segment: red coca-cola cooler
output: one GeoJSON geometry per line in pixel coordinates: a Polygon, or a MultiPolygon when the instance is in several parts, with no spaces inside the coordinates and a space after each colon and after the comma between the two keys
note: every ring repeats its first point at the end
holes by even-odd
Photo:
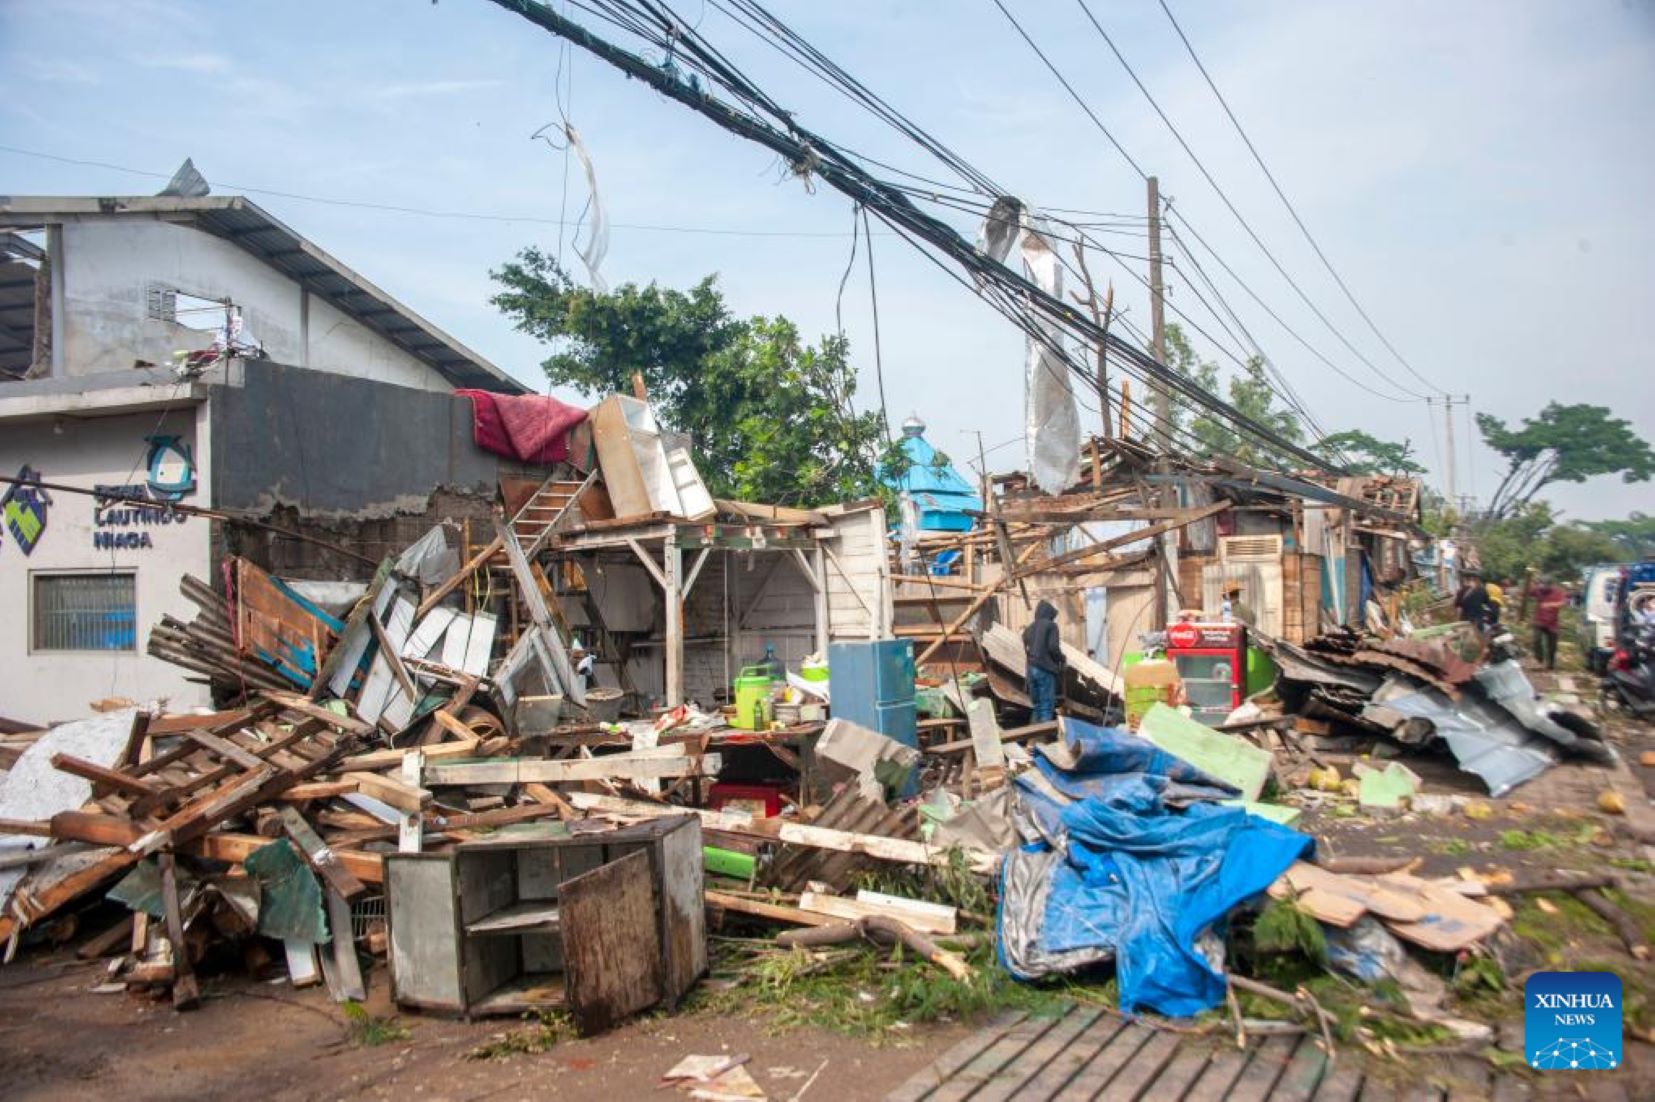
{"type": "Polygon", "coordinates": [[[1167,627],[1167,658],[1176,664],[1193,717],[1209,725],[1220,723],[1243,701],[1245,689],[1246,661],[1246,628],[1240,623],[1177,622],[1167,627]]]}

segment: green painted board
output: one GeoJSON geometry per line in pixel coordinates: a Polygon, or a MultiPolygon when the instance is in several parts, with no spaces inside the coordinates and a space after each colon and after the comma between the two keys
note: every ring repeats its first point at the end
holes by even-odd
{"type": "Polygon", "coordinates": [[[1300,809],[1288,806],[1239,800],[1220,801],[1223,806],[1239,806],[1249,813],[1282,825],[1290,825],[1302,816],[1300,809]]]}
{"type": "Polygon", "coordinates": [[[1156,703],[1142,718],[1137,733],[1158,747],[1213,776],[1224,780],[1240,789],[1242,800],[1257,802],[1274,763],[1272,755],[1241,738],[1216,731],[1163,703],[1156,703]]]}

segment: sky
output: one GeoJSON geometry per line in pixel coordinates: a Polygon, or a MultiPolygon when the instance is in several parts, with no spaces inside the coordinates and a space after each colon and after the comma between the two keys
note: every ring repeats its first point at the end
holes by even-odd
{"type": "MultiPolygon", "coordinates": [[[[1313,253],[1222,112],[1156,0],[1088,0],[1092,13],[1238,210],[1328,324],[1288,284],[1213,191],[1074,0],[1008,0],[1007,6],[1099,118],[1257,299],[1198,250],[1194,256],[1322,426],[1409,441],[1439,487],[1447,480],[1445,412],[1398,392],[1469,394],[1471,410],[1514,421],[1554,401],[1603,403],[1655,439],[1655,126],[1655,0],[1499,0],[1282,3],[1274,0],[1167,0],[1218,87],[1358,302],[1427,386],[1384,348],[1313,253]]],[[[531,134],[567,115],[588,146],[612,232],[603,278],[684,288],[713,272],[736,313],[790,316],[812,340],[844,323],[864,405],[879,402],[865,240],[843,292],[854,210],[844,196],[785,174],[774,157],[486,0],[198,0],[0,0],[0,67],[11,91],[0,104],[0,194],[152,194],[188,155],[220,194],[241,192],[523,382],[544,392],[543,349],[490,306],[490,271],[530,244],[565,253],[588,193],[578,165],[531,134]]],[[[773,0],[771,9],[823,52],[1002,186],[1034,206],[1121,214],[1124,232],[1103,238],[1123,259],[1092,258],[1130,324],[1146,327],[1144,184],[989,0],[857,0],[842,5],[773,0]]],[[[886,405],[893,423],[918,412],[934,444],[963,462],[983,444],[996,471],[1023,466],[1022,334],[925,256],[877,228],[872,243],[886,405]]],[[[731,22],[714,2],[675,0],[679,13],[806,125],[840,145],[922,175],[947,177],[928,154],[731,22]]],[[[1546,492],[1568,518],[1589,519],[1655,511],[1655,487],[1608,478],[1546,492]]],[[[1459,490],[1486,498],[1498,480],[1499,457],[1476,444],[1465,408],[1453,409],[1459,490]]],[[[1167,241],[1169,305],[1230,346],[1201,303],[1183,241],[1167,241]]],[[[1201,355],[1226,363],[1213,341],[1191,334],[1201,355]]],[[[1084,398],[1083,427],[1096,424],[1095,398],[1084,398]]]]}

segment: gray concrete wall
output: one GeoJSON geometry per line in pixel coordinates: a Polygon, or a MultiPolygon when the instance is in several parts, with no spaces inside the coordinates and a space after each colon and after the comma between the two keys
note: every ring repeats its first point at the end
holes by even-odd
{"type": "Polygon", "coordinates": [[[246,361],[240,386],[214,386],[209,406],[220,461],[214,465],[213,501],[219,507],[268,513],[279,506],[291,506],[309,518],[381,518],[423,512],[438,489],[493,495],[503,461],[477,448],[472,440],[471,401],[449,395],[262,361],[246,361]]]}

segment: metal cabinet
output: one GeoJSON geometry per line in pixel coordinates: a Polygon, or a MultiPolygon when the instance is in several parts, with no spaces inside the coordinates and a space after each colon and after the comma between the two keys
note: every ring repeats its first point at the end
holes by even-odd
{"type": "Polygon", "coordinates": [[[497,837],[461,844],[446,852],[388,855],[385,861],[392,988],[399,1005],[467,1015],[514,1014],[537,1009],[568,1008],[583,1034],[599,1033],[627,1016],[658,1003],[675,1004],[707,968],[700,823],[694,815],[680,815],[594,833],[569,834],[564,826],[504,831],[497,837]]]}

